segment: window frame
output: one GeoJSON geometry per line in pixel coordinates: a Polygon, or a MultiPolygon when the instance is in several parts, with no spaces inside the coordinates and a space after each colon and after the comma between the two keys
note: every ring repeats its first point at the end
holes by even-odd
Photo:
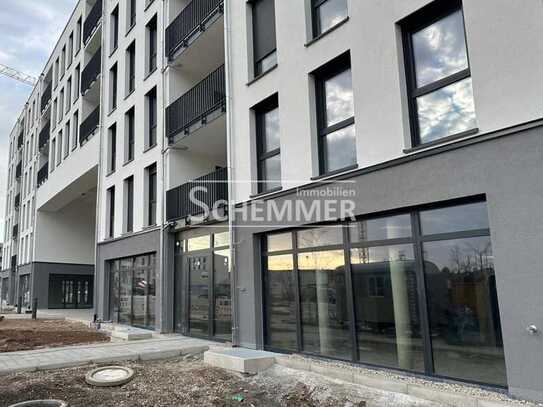
{"type": "Polygon", "coordinates": [[[116,170],[116,157],[117,135],[117,123],[114,123],[109,127],[108,132],[108,150],[107,171],[107,175],[114,173],[116,170]]]}
{"type": "Polygon", "coordinates": [[[418,98],[449,86],[471,77],[471,68],[462,0],[436,0],[407,17],[400,24],[401,28],[408,103],[411,147],[428,146],[455,138],[478,133],[478,128],[474,128],[423,143],[421,140],[417,102],[418,98]],[[417,85],[415,59],[412,38],[413,34],[436,23],[458,11],[461,11],[468,66],[465,69],[419,87],[417,85]]]}
{"type": "Polygon", "coordinates": [[[126,210],[125,214],[126,216],[125,233],[132,233],[134,229],[134,177],[135,176],[131,175],[124,180],[124,184],[126,192],[126,210]]]}
{"type": "Polygon", "coordinates": [[[148,45],[147,56],[147,73],[148,75],[152,73],[157,69],[158,65],[158,22],[157,15],[154,15],[151,19],[146,26],[147,30],[148,45]]]}
{"type": "Polygon", "coordinates": [[[247,0],[251,7],[252,35],[253,70],[254,72],[253,77],[257,78],[263,75],[274,68],[277,64],[277,30],[275,14],[275,0],[247,0]],[[274,37],[275,46],[273,50],[264,55],[260,59],[256,59],[256,48],[257,42],[256,42],[258,26],[255,22],[256,22],[255,14],[257,9],[257,3],[265,1],[269,1],[273,4],[274,12],[274,17],[273,21],[274,29],[274,37]],[[275,55],[275,62],[272,66],[267,69],[263,69],[261,63],[272,55],[276,54],[275,55]]]}
{"type": "Polygon", "coordinates": [[[158,110],[157,91],[157,87],[155,86],[146,94],[147,120],[146,133],[147,131],[146,145],[146,149],[149,149],[157,145],[158,121],[158,110]]]}
{"type": "Polygon", "coordinates": [[[108,229],[106,235],[107,238],[114,238],[115,218],[115,186],[113,185],[107,189],[107,193],[108,201],[107,203],[108,207],[108,229]]]}
{"type": "Polygon", "coordinates": [[[119,6],[118,3],[110,14],[110,27],[111,35],[110,52],[110,56],[118,48],[119,40],[119,6]]]}
{"type": "Polygon", "coordinates": [[[332,0],[310,0],[311,13],[312,35],[313,39],[317,39],[328,32],[331,31],[344,22],[348,17],[348,4],[346,0],[346,17],[334,25],[324,30],[320,27],[320,21],[318,17],[317,11],[322,5],[328,1],[334,1],[332,0]]]}
{"type": "Polygon", "coordinates": [[[125,159],[125,164],[133,160],[134,160],[135,154],[135,105],[126,112],[125,117],[126,140],[125,159]]]}
{"type": "Polygon", "coordinates": [[[158,198],[157,173],[157,165],[158,164],[154,163],[146,168],[147,178],[147,226],[151,227],[157,225],[157,202],[158,198]]]}
{"type": "MultiPolygon", "coordinates": [[[[356,161],[341,168],[333,170],[329,170],[325,160],[324,139],[330,134],[348,127],[355,124],[355,113],[353,110],[353,116],[343,120],[330,126],[326,126],[326,95],[325,86],[326,82],[335,76],[348,70],[351,71],[351,79],[352,77],[352,65],[349,51],[330,61],[313,73],[315,81],[315,96],[317,124],[317,138],[319,170],[319,176],[338,173],[357,165],[356,161]]],[[[353,90],[353,108],[354,106],[354,88],[353,90]]],[[[355,130],[355,142],[356,140],[356,128],[355,130]]]]}
{"type": "MultiPolygon", "coordinates": [[[[281,157],[281,150],[280,146],[270,151],[264,151],[264,145],[266,136],[265,133],[264,116],[274,110],[279,108],[278,94],[276,93],[263,101],[253,108],[255,114],[257,161],[257,189],[258,193],[269,193],[281,189],[281,185],[277,187],[265,188],[267,184],[268,179],[263,177],[264,170],[263,166],[267,160],[277,156],[281,157]]],[[[277,181],[281,183],[281,179],[277,181]]]]}

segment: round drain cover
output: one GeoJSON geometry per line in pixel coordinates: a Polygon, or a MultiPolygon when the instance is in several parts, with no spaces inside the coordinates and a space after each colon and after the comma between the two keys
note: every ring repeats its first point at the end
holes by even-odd
{"type": "Polygon", "coordinates": [[[28,401],[11,405],[11,406],[8,407],[68,407],[68,406],[67,402],[59,400],[31,400],[33,401],[28,401]]]}
{"type": "Polygon", "coordinates": [[[109,387],[110,386],[119,386],[129,382],[133,378],[134,372],[132,369],[120,366],[107,366],[103,367],[97,368],[87,373],[85,380],[89,384],[95,386],[109,387]]]}

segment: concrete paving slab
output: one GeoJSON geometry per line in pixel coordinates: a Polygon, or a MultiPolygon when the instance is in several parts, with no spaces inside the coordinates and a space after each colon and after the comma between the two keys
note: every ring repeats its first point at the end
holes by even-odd
{"type": "Polygon", "coordinates": [[[257,373],[267,369],[275,364],[275,357],[280,355],[274,353],[262,351],[240,348],[233,348],[229,349],[215,349],[204,352],[204,362],[213,366],[244,373],[257,373]]]}

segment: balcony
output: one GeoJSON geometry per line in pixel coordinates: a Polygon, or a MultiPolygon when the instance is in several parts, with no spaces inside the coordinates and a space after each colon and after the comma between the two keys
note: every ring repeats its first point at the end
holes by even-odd
{"type": "Polygon", "coordinates": [[[41,105],[40,103],[41,113],[45,110],[49,103],[51,99],[52,87],[52,82],[49,82],[49,83],[45,89],[41,97],[41,105]]]}
{"type": "Polygon", "coordinates": [[[101,47],[96,52],[92,57],[85,67],[82,72],[81,79],[81,94],[83,95],[90,89],[92,85],[97,79],[101,72],[101,47]]]}
{"type": "Polygon", "coordinates": [[[208,118],[214,113],[223,114],[226,110],[225,69],[223,64],[216,70],[166,108],[166,133],[170,144],[174,144],[175,136],[182,132],[187,136],[192,129],[203,126],[208,122],[208,118]]]}
{"type": "Polygon", "coordinates": [[[97,27],[101,19],[102,15],[102,0],[97,0],[85,20],[83,30],[83,41],[85,45],[89,39],[92,35],[97,27]]]}
{"type": "Polygon", "coordinates": [[[173,60],[177,54],[187,47],[211,24],[222,15],[224,11],[223,0],[192,0],[171,23],[166,30],[166,52],[169,60],[173,60]]]}
{"type": "Polygon", "coordinates": [[[87,117],[80,125],[79,141],[80,145],[82,145],[87,142],[94,133],[99,126],[100,118],[100,105],[98,105],[87,117]]]}
{"type": "Polygon", "coordinates": [[[12,237],[14,240],[18,237],[19,227],[18,229],[18,224],[17,224],[13,226],[12,231],[12,237]]]}
{"type": "Polygon", "coordinates": [[[46,124],[39,134],[38,145],[39,150],[41,150],[48,144],[50,137],[50,121],[47,121],[46,124]]]}
{"type": "Polygon", "coordinates": [[[37,187],[39,187],[44,183],[46,182],[48,178],[49,168],[48,163],[45,163],[39,170],[37,174],[37,187]]]}
{"type": "Polygon", "coordinates": [[[205,203],[210,209],[219,201],[224,200],[228,200],[228,174],[226,168],[219,168],[213,172],[181,185],[171,190],[167,191],[166,202],[166,206],[167,220],[170,221],[200,215],[204,213],[203,208],[190,199],[190,195],[193,188],[200,187],[205,190],[195,190],[193,194],[196,199],[205,203]]]}
{"type": "Polygon", "coordinates": [[[16,167],[16,171],[15,174],[16,178],[20,178],[22,173],[22,162],[19,162],[16,167]]]}
{"type": "Polygon", "coordinates": [[[17,194],[14,199],[14,207],[16,208],[20,207],[20,205],[21,199],[20,194],[17,194]]]}

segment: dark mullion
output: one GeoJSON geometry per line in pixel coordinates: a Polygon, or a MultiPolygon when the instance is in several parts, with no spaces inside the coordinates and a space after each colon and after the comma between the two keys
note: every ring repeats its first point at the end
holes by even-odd
{"type": "Polygon", "coordinates": [[[364,241],[362,242],[351,242],[350,244],[352,248],[366,248],[386,246],[396,245],[409,244],[413,243],[413,237],[407,237],[405,238],[400,238],[385,240],[364,241]]]}
{"type": "Polygon", "coordinates": [[[212,247],[210,258],[210,268],[209,273],[210,271],[209,285],[208,290],[210,298],[208,300],[208,334],[211,339],[215,337],[214,323],[215,301],[214,291],[215,271],[214,262],[215,264],[214,257],[214,252],[212,247]]]}
{"type": "Polygon", "coordinates": [[[259,161],[264,161],[269,158],[271,158],[275,156],[280,154],[280,147],[273,150],[266,152],[261,152],[259,155],[259,161]]]}
{"type": "Polygon", "coordinates": [[[355,120],[354,116],[353,116],[327,127],[323,127],[320,132],[320,135],[323,137],[329,134],[330,134],[354,124],[355,120]]]}
{"type": "Polygon", "coordinates": [[[422,235],[422,231],[421,233],[420,240],[424,242],[436,241],[445,240],[453,240],[465,238],[479,237],[488,236],[490,235],[490,229],[480,229],[476,230],[470,231],[465,231],[445,233],[430,235],[422,235]]]}
{"type": "Polygon", "coordinates": [[[345,272],[347,295],[347,302],[350,320],[351,345],[352,361],[356,363],[359,359],[358,343],[356,328],[356,312],[354,302],[354,293],[352,279],[351,260],[350,262],[351,252],[349,230],[345,222],[343,229],[344,253],[345,272]]]}
{"type": "Polygon", "coordinates": [[[299,274],[298,264],[297,237],[297,233],[292,231],[292,239],[293,249],[292,253],[293,259],[293,265],[295,300],[296,317],[297,339],[297,351],[302,353],[303,349],[303,340],[302,325],[301,318],[302,320],[301,309],[301,302],[299,274]]]}
{"type": "Polygon", "coordinates": [[[419,314],[421,325],[421,332],[423,343],[424,366],[426,374],[433,375],[434,371],[434,365],[432,348],[430,324],[428,312],[428,305],[426,291],[423,250],[422,243],[420,240],[421,233],[420,224],[420,217],[418,212],[412,212],[411,217],[414,240],[415,240],[414,249],[416,268],[418,298],[419,314]]]}
{"type": "Polygon", "coordinates": [[[412,94],[412,97],[417,98],[433,92],[470,77],[471,75],[469,67],[461,71],[455,73],[445,78],[443,78],[419,88],[415,89],[412,94]]]}

